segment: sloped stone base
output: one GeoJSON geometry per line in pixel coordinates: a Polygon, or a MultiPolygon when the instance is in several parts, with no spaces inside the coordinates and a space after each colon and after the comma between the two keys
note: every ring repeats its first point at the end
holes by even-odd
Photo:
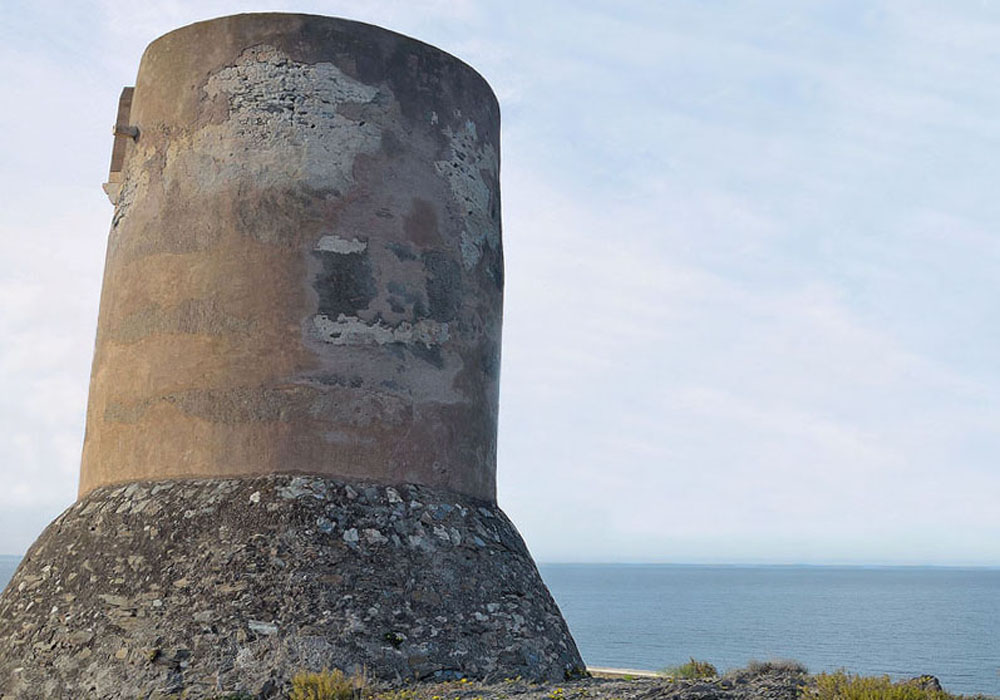
{"type": "Polygon", "coordinates": [[[58,517],[34,543],[0,599],[0,693],[5,697],[158,697],[182,693],[189,699],[242,691],[264,698],[279,693],[297,670],[365,667],[370,674],[388,680],[514,677],[560,679],[580,673],[584,665],[566,626],[514,526],[495,505],[420,486],[389,487],[286,475],[247,479],[146,482],[95,490],[58,517]]]}

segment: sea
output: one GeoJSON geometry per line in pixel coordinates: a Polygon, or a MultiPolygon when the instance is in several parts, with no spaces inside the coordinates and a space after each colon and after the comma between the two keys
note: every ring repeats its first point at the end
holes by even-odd
{"type": "MultiPolygon", "coordinates": [[[[587,665],[660,671],[693,658],[709,661],[721,671],[744,666],[751,660],[795,659],[814,673],[842,668],[868,675],[887,675],[897,680],[924,674],[936,675],[949,693],[1000,695],[1000,569],[905,567],[757,566],[542,564],[538,568],[565,617],[587,665]]],[[[5,586],[20,558],[0,556],[0,587],[5,586]]]]}
{"type": "Polygon", "coordinates": [[[842,669],[867,675],[888,675],[896,680],[927,674],[936,675],[949,693],[1000,695],[1000,569],[901,567],[609,565],[542,564],[540,571],[565,617],[586,663],[592,666],[656,670],[682,663],[692,657],[711,662],[721,671],[746,665],[749,660],[795,659],[814,672],[842,669]]]}

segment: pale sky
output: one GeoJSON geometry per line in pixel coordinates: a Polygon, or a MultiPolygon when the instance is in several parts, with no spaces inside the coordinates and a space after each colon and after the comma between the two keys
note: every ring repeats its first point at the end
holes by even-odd
{"type": "Polygon", "coordinates": [[[506,279],[498,497],[539,561],[599,561],[1000,565],[1000,14],[993,2],[818,2],[417,0],[271,2],[215,0],[125,3],[115,0],[5,0],[0,25],[0,484],[0,553],[22,553],[43,527],[75,498],[104,253],[112,209],[104,194],[118,91],[133,82],[141,52],[156,36],[193,21],[244,11],[302,11],[372,22],[434,44],[475,66],[495,88],[502,108],[502,184],[506,279]]]}

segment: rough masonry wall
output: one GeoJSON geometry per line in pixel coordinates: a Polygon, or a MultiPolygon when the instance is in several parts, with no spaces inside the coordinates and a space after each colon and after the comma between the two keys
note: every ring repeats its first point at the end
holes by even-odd
{"type": "Polygon", "coordinates": [[[81,471],[81,495],[100,485],[141,479],[302,472],[446,487],[477,498],[494,499],[497,401],[503,276],[498,189],[499,113],[487,83],[468,66],[433,47],[369,25],[322,17],[263,14],[224,18],[182,28],[152,43],[143,57],[130,111],[139,138],[128,144],[109,242],[81,471]]]}
{"type": "Polygon", "coordinates": [[[255,478],[138,483],[94,490],[54,521],[31,548],[0,600],[0,696],[19,698],[207,698],[240,692],[268,698],[286,690],[291,676],[299,670],[360,667],[390,682],[468,677],[495,680],[516,676],[559,680],[581,674],[583,663],[562,618],[514,527],[494,504],[415,484],[392,487],[315,477],[281,475],[255,478]]]}

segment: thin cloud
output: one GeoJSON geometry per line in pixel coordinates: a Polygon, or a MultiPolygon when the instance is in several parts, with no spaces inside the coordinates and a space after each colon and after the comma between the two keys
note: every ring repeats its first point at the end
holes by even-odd
{"type": "Polygon", "coordinates": [[[1000,513],[990,501],[1000,487],[993,463],[1000,449],[1000,377],[995,360],[1000,324],[995,150],[1000,12],[990,7],[888,2],[834,7],[779,1],[750,9],[689,3],[367,2],[181,2],[123,6],[103,0],[74,5],[43,1],[11,10],[0,33],[0,87],[16,104],[33,106],[0,114],[6,204],[0,218],[0,418],[0,473],[8,487],[0,497],[0,551],[20,552],[74,495],[109,208],[102,191],[117,93],[133,79],[141,51],[154,37],[191,21],[242,11],[285,10],[341,15],[389,27],[454,52],[486,76],[501,98],[504,119],[502,166],[507,277],[501,400],[500,499],[542,560],[1000,563],[1000,513]]]}

